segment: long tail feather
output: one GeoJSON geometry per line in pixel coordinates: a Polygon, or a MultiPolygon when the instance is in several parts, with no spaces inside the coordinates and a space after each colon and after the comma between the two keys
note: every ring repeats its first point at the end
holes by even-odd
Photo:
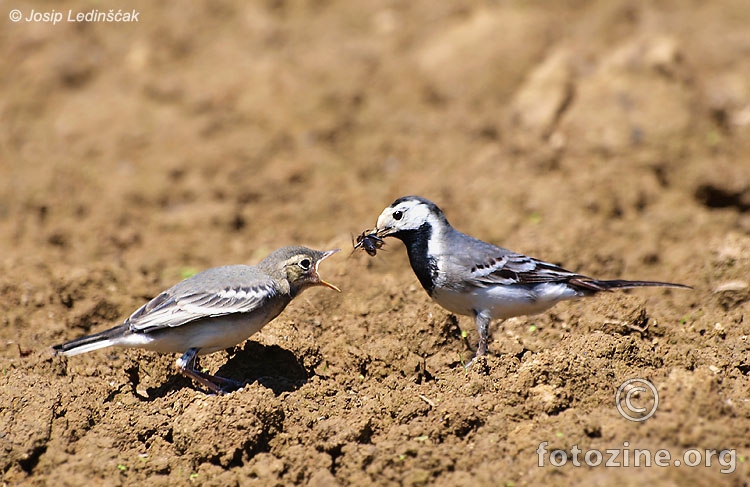
{"type": "Polygon", "coordinates": [[[664,287],[688,289],[694,289],[690,286],[681,284],[655,281],[641,281],[619,280],[602,280],[576,278],[569,280],[569,284],[582,290],[583,291],[592,292],[609,291],[619,289],[627,289],[643,287],[664,287]]]}
{"type": "Polygon", "coordinates": [[[119,343],[119,339],[127,328],[124,324],[119,326],[94,334],[78,338],[52,347],[56,354],[62,354],[68,356],[72,356],[115,345],[119,343]]]}

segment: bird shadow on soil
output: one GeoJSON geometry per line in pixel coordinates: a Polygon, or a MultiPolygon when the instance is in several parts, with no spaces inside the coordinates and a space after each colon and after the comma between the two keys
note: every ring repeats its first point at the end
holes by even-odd
{"type": "MultiPolygon", "coordinates": [[[[249,340],[242,349],[237,348],[228,350],[229,358],[214,374],[247,385],[256,382],[265,387],[272,390],[276,396],[284,392],[294,391],[306,383],[309,377],[308,372],[297,357],[290,351],[282,348],[277,345],[263,345],[249,340]]],[[[173,391],[183,387],[188,387],[210,394],[190,379],[179,374],[172,374],[164,383],[157,387],[150,387],[145,390],[145,396],[137,387],[140,382],[140,372],[136,365],[126,370],[133,393],[137,398],[143,401],[149,401],[166,396],[173,391]]]]}

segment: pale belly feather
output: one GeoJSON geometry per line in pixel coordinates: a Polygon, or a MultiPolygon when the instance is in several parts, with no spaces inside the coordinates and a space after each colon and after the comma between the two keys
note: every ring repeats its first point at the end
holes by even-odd
{"type": "Polygon", "coordinates": [[[517,285],[503,285],[473,288],[465,292],[444,288],[436,289],[432,298],[439,304],[451,312],[462,315],[474,315],[476,311],[488,311],[492,319],[505,319],[516,316],[531,315],[540,313],[550,308],[560,301],[578,298],[582,295],[563,283],[543,283],[535,286],[517,285]]]}
{"type": "Polygon", "coordinates": [[[250,313],[235,314],[201,319],[176,327],[159,329],[147,334],[137,333],[126,335],[117,345],[127,347],[137,347],[164,353],[183,353],[191,348],[199,348],[199,355],[209,354],[221,350],[232,347],[243,342],[280,314],[287,304],[282,302],[274,306],[265,306],[260,310],[250,313]]]}

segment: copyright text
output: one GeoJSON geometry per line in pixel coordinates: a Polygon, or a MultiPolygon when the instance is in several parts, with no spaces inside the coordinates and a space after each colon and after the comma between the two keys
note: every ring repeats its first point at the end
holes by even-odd
{"type": "Polygon", "coordinates": [[[26,15],[20,9],[14,9],[9,12],[9,19],[15,23],[20,22],[49,23],[53,25],[63,22],[113,23],[128,22],[140,22],[139,18],[140,12],[134,9],[124,11],[121,9],[116,10],[112,9],[105,11],[94,9],[86,11],[75,11],[71,9],[64,11],[51,10],[49,11],[39,11],[32,9],[26,15]]]}

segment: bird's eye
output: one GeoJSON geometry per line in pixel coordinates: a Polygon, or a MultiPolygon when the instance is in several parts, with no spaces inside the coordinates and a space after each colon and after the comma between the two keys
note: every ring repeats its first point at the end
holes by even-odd
{"type": "Polygon", "coordinates": [[[299,262],[299,266],[304,270],[309,270],[311,265],[311,263],[310,259],[306,259],[308,258],[304,259],[299,262]]]}
{"type": "Polygon", "coordinates": [[[403,216],[403,212],[399,210],[400,211],[395,211],[392,216],[396,220],[401,220],[401,219],[403,216]]]}

